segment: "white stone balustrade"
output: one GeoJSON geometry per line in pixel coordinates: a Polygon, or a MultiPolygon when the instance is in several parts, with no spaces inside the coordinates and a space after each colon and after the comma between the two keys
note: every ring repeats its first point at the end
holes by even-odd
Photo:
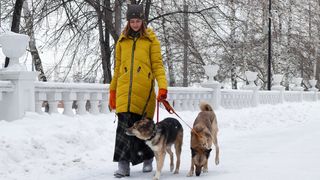
{"type": "Polygon", "coordinates": [[[73,116],[74,114],[72,107],[74,101],[77,100],[77,96],[76,92],[70,91],[64,91],[66,92],[62,92],[62,96],[64,108],[63,114],[70,116],[73,116]]]}
{"type": "Polygon", "coordinates": [[[301,91],[285,91],[284,94],[284,101],[287,102],[299,102],[301,98],[300,95],[301,97],[301,91]]]}
{"type": "Polygon", "coordinates": [[[284,101],[284,95],[285,87],[281,85],[282,79],[283,79],[283,75],[281,74],[276,74],[274,75],[273,76],[273,84],[271,88],[271,90],[276,91],[280,91],[279,103],[283,103],[284,101]]]}
{"type": "Polygon", "coordinates": [[[5,119],[9,121],[15,120],[23,117],[26,111],[35,111],[35,107],[34,98],[35,100],[34,82],[36,78],[37,72],[30,72],[26,71],[25,65],[19,64],[19,59],[25,52],[29,41],[29,37],[25,35],[11,32],[7,32],[0,35],[0,42],[2,49],[3,54],[10,59],[8,68],[0,69],[0,81],[11,81],[11,83],[15,85],[12,92],[6,93],[6,96],[2,98],[2,100],[0,103],[0,112],[1,116],[0,119],[5,119]]]}
{"type": "Polygon", "coordinates": [[[253,91],[252,94],[253,92],[251,103],[250,103],[252,107],[254,107],[258,106],[259,102],[259,98],[258,91],[260,88],[260,86],[256,86],[254,82],[257,78],[258,73],[257,72],[247,71],[245,73],[248,83],[249,81],[248,85],[244,86],[244,89],[248,90],[252,90],[253,91]]]}
{"type": "Polygon", "coordinates": [[[281,100],[281,92],[279,91],[259,91],[259,103],[262,104],[277,104],[282,103],[281,100]]]}
{"type": "MultiPolygon", "coordinates": [[[[49,114],[58,113],[62,110],[64,115],[73,116],[76,114],[81,115],[89,113],[95,114],[102,113],[109,113],[108,106],[108,101],[109,85],[101,84],[77,83],[63,83],[41,82],[37,82],[32,79],[33,76],[25,72],[6,72],[7,81],[0,81],[0,106],[5,109],[8,105],[8,102],[20,102],[21,106],[10,104],[8,106],[19,107],[10,109],[16,111],[1,111],[0,119],[11,120],[20,118],[22,116],[16,116],[13,118],[7,114],[19,111],[20,115],[27,111],[34,111],[40,113],[44,113],[44,102],[49,103],[49,114]],[[25,86],[34,87],[26,90],[25,86]],[[19,91],[22,95],[16,96],[19,91]],[[76,103],[76,108],[72,106],[76,103]],[[26,75],[31,77],[25,77],[26,75]]],[[[205,101],[209,103],[216,109],[220,106],[224,108],[243,108],[252,106],[256,106],[260,104],[277,104],[285,102],[316,101],[319,99],[313,95],[315,94],[319,95],[319,91],[301,91],[300,87],[298,91],[284,91],[282,95],[280,91],[276,90],[272,91],[260,91],[258,86],[250,86],[250,88],[243,90],[236,90],[220,89],[220,83],[216,81],[208,81],[200,85],[203,87],[168,87],[168,101],[176,111],[199,111],[199,101],[205,101]]],[[[280,85],[279,81],[275,81],[275,86],[280,85]]]]}
{"type": "Polygon", "coordinates": [[[205,101],[210,103],[212,98],[212,89],[208,88],[201,88],[181,87],[169,87],[168,90],[169,94],[168,95],[168,101],[173,107],[176,111],[187,110],[199,110],[199,105],[200,101],[205,101]]]}
{"type": "Polygon", "coordinates": [[[311,86],[311,88],[309,90],[313,92],[314,92],[313,95],[312,101],[314,101],[318,100],[318,93],[319,89],[317,88],[316,87],[317,81],[318,80],[313,79],[309,80],[309,82],[311,86]]]}
{"type": "Polygon", "coordinates": [[[72,108],[73,102],[76,101],[77,108],[76,111],[77,114],[81,115],[89,113],[96,114],[100,113],[105,113],[109,112],[107,105],[108,104],[107,100],[109,89],[108,90],[109,85],[101,84],[77,83],[63,83],[41,82],[36,82],[35,85],[37,110],[41,112],[43,102],[48,100],[49,106],[49,113],[58,113],[58,104],[62,101],[64,109],[63,114],[70,116],[74,116],[74,112],[72,108]],[[87,110],[87,101],[91,102],[89,112],[87,110]]]}
{"type": "Polygon", "coordinates": [[[253,91],[249,90],[234,90],[231,89],[227,90],[222,90],[221,93],[221,106],[225,108],[229,108],[236,109],[253,106],[254,101],[252,101],[253,99],[253,95],[254,95],[253,91]]]}
{"type": "Polygon", "coordinates": [[[5,94],[9,92],[12,92],[14,88],[14,85],[10,82],[12,81],[0,81],[0,101],[2,100],[3,94],[5,94]]]}

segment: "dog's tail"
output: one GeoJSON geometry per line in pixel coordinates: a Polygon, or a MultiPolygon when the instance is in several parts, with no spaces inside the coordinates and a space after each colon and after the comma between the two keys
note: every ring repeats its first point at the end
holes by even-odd
{"type": "Polygon", "coordinates": [[[200,110],[203,111],[213,111],[212,107],[206,102],[200,102],[200,110]]]}

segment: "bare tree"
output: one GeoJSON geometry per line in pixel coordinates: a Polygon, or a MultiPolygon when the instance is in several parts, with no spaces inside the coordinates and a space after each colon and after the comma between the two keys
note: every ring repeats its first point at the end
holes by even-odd
{"type": "Polygon", "coordinates": [[[26,23],[25,28],[29,37],[30,37],[29,46],[30,52],[32,56],[32,63],[34,64],[36,71],[40,72],[39,73],[38,78],[40,81],[47,81],[47,79],[44,73],[44,72],[41,59],[37,48],[36,45],[35,35],[33,27],[34,22],[33,20],[33,16],[29,8],[28,2],[26,1],[24,1],[23,6],[24,14],[24,18],[26,23]]]}

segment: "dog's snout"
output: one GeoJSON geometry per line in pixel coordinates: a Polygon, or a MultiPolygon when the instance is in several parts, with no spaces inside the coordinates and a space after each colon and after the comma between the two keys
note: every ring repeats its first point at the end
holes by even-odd
{"type": "Polygon", "coordinates": [[[195,172],[196,176],[200,176],[202,168],[202,166],[197,166],[196,164],[196,167],[195,172]]]}
{"type": "Polygon", "coordinates": [[[125,132],[126,135],[130,136],[134,136],[134,134],[133,134],[131,129],[129,128],[127,128],[125,132]]]}

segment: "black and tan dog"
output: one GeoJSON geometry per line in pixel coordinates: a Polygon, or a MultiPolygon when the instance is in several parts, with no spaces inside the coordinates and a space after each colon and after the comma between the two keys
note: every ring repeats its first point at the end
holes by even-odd
{"type": "Polygon", "coordinates": [[[133,126],[127,129],[126,135],[133,135],[140,139],[145,140],[146,144],[153,150],[155,155],[157,166],[156,174],[152,179],[157,180],[160,178],[160,173],[162,169],[166,152],[168,152],[170,156],[170,171],[173,171],[174,167],[173,158],[173,153],[171,150],[171,146],[174,145],[176,153],[177,160],[176,161],[176,168],[174,174],[179,173],[180,161],[181,150],[183,139],[183,129],[181,125],[177,119],[173,118],[167,118],[163,120],[156,124],[152,120],[145,118],[141,120],[136,122],[135,122],[133,126]]]}
{"type": "Polygon", "coordinates": [[[193,129],[191,133],[191,152],[192,156],[191,167],[188,176],[193,176],[195,170],[196,176],[198,176],[201,174],[201,170],[204,172],[208,172],[208,160],[211,150],[212,143],[214,144],[216,152],[215,157],[215,164],[218,165],[219,163],[219,149],[217,137],[218,129],[216,116],[212,108],[209,104],[203,102],[199,104],[201,112],[198,115],[193,125],[193,129]]]}

